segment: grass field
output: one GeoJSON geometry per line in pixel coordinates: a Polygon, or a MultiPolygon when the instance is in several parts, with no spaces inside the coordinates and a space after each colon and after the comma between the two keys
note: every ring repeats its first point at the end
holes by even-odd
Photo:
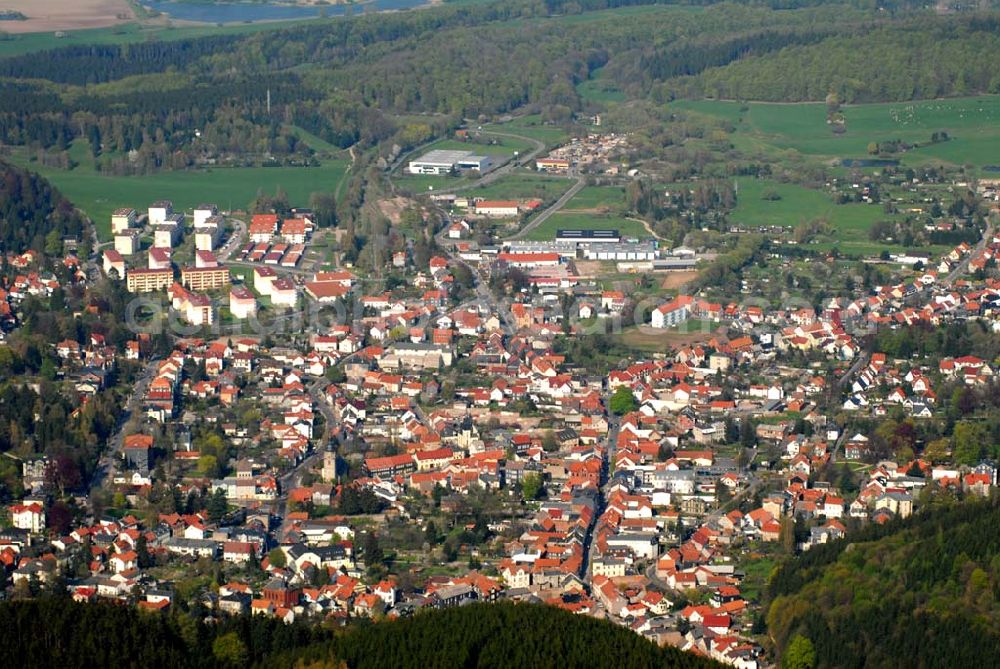
{"type": "Polygon", "coordinates": [[[847,131],[841,136],[834,135],[826,121],[826,109],[823,103],[784,104],[719,101],[677,101],[670,104],[673,108],[716,117],[735,124],[737,131],[732,139],[738,148],[770,153],[792,150],[811,156],[833,159],[868,157],[868,143],[899,139],[911,143],[921,143],[920,147],[896,156],[906,165],[940,161],[979,166],[1000,163],[1000,97],[994,95],[919,102],[854,105],[843,108],[847,131]],[[946,142],[930,145],[930,135],[936,131],[946,131],[952,139],[946,142]]]}
{"type": "Polygon", "coordinates": [[[626,96],[614,81],[602,77],[602,67],[591,73],[591,78],[582,82],[576,86],[577,93],[584,99],[594,102],[607,104],[606,103],[620,102],[625,100],[626,96]]]}
{"type": "Polygon", "coordinates": [[[13,155],[12,160],[40,173],[52,182],[63,194],[93,220],[101,240],[110,240],[110,214],[117,207],[130,206],[142,211],[152,202],[159,199],[170,199],[177,210],[185,210],[206,202],[214,203],[224,210],[244,209],[259,192],[274,193],[279,187],[287,193],[291,204],[306,205],[312,192],[333,192],[346,173],[347,160],[327,160],[320,167],[240,168],[223,168],[161,172],[153,175],[121,177],[103,176],[84,164],[69,171],[41,166],[13,155]]]}
{"type": "Polygon", "coordinates": [[[614,186],[587,186],[580,190],[566,205],[566,209],[619,209],[624,207],[625,201],[625,188],[614,186]]]}
{"type": "MultiPolygon", "coordinates": [[[[791,184],[785,184],[766,180],[750,179],[737,179],[736,183],[738,190],[737,205],[731,217],[733,221],[739,224],[755,226],[762,225],[775,225],[792,226],[818,218],[834,219],[838,209],[844,209],[850,205],[836,206],[828,194],[791,184]],[[764,199],[765,194],[775,194],[781,198],[777,200],[764,199]]],[[[881,212],[880,207],[870,207],[876,211],[881,212]]],[[[858,207],[863,205],[852,205],[858,207]]]]}
{"type": "Polygon", "coordinates": [[[557,212],[527,234],[525,238],[534,241],[553,240],[559,229],[618,229],[622,237],[650,238],[649,234],[640,222],[616,216],[606,216],[557,212]]]}
{"type": "Polygon", "coordinates": [[[625,329],[615,337],[627,347],[640,351],[665,353],[675,347],[708,340],[715,336],[715,328],[705,329],[690,329],[686,331],[680,331],[676,328],[659,330],[647,326],[640,329],[634,326],[625,329]]]}
{"type": "MultiPolygon", "coordinates": [[[[880,206],[867,204],[834,204],[828,194],[792,184],[784,184],[766,180],[740,179],[737,205],[731,217],[734,222],[749,226],[768,225],[794,226],[821,218],[829,224],[833,231],[830,239],[819,241],[809,247],[819,251],[829,250],[835,246],[845,253],[853,255],[877,254],[884,249],[892,251],[905,250],[903,246],[872,242],[867,234],[875,221],[895,218],[885,214],[880,206]],[[769,192],[778,193],[780,200],[765,200],[762,195],[769,192]]],[[[918,249],[934,253],[941,249],[928,246],[918,249]]]]}
{"type": "Polygon", "coordinates": [[[483,129],[522,135],[545,143],[550,146],[564,143],[569,137],[568,133],[563,129],[557,126],[544,123],[540,115],[530,115],[516,118],[504,123],[484,125],[483,129]]]}
{"type": "Polygon", "coordinates": [[[25,34],[11,35],[0,41],[0,57],[5,57],[81,44],[94,45],[115,45],[157,40],[176,40],[222,34],[245,34],[290,27],[296,25],[329,19],[316,18],[303,20],[218,26],[214,25],[177,27],[170,24],[160,25],[156,24],[148,25],[137,23],[124,24],[119,26],[72,31],[64,31],[65,37],[56,37],[53,31],[25,34]]]}
{"type": "Polygon", "coordinates": [[[545,200],[555,200],[569,189],[573,182],[569,179],[536,175],[529,173],[514,173],[503,177],[485,186],[466,190],[463,194],[472,197],[481,197],[489,199],[528,199],[535,198],[545,200]]]}
{"type": "Polygon", "coordinates": [[[415,194],[425,193],[432,190],[447,190],[470,184],[472,182],[460,177],[453,177],[445,175],[412,175],[404,172],[393,178],[393,182],[401,188],[415,194]]]}

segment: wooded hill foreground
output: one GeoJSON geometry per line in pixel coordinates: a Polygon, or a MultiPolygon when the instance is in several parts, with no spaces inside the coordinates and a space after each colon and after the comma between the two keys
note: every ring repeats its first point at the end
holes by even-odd
{"type": "Polygon", "coordinates": [[[977,667],[1000,655],[1000,500],[994,499],[983,502],[947,502],[902,521],[867,528],[847,539],[815,548],[779,568],[770,580],[771,603],[767,619],[769,632],[784,654],[800,655],[811,645],[815,656],[814,667],[977,667]]]}
{"type": "Polygon", "coordinates": [[[66,598],[44,598],[39,600],[0,603],[0,623],[6,631],[0,657],[7,666],[56,666],[68,669],[99,666],[182,667],[330,667],[420,669],[467,667],[607,667],[694,669],[722,666],[712,661],[671,648],[661,648],[628,630],[603,621],[576,615],[548,606],[506,603],[476,604],[454,609],[422,613],[405,620],[362,624],[337,633],[299,623],[286,625],[260,617],[227,619],[213,626],[200,621],[201,612],[161,614],[145,614],[126,606],[77,604],[66,598]]]}

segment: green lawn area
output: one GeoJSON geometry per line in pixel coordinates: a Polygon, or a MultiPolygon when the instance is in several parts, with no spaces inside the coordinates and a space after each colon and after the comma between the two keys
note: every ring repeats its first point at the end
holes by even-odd
{"type": "Polygon", "coordinates": [[[755,559],[750,560],[742,565],[745,576],[740,588],[742,595],[750,601],[759,601],[766,588],[776,562],[773,558],[762,555],[755,559]]]}
{"type": "Polygon", "coordinates": [[[604,104],[623,101],[627,98],[615,82],[602,76],[602,67],[591,72],[591,78],[582,82],[576,86],[577,93],[583,98],[590,101],[604,104]]]}
{"type": "MultiPolygon", "coordinates": [[[[777,225],[792,226],[818,218],[833,219],[834,211],[850,205],[836,206],[828,194],[791,184],[785,184],[767,180],[745,178],[736,180],[737,190],[737,205],[731,217],[733,221],[739,224],[754,226],[761,225],[777,225]],[[763,197],[775,193],[780,199],[768,200],[763,197]]],[[[881,213],[881,208],[872,206],[871,209],[881,213]]]]}
{"type": "MultiPolygon", "coordinates": [[[[794,227],[802,223],[823,218],[832,228],[832,237],[809,245],[810,250],[827,251],[836,247],[842,252],[851,255],[874,255],[883,250],[897,251],[908,250],[903,246],[873,242],[869,239],[868,232],[875,221],[895,218],[884,213],[881,206],[859,203],[836,205],[828,194],[792,184],[784,184],[772,181],[752,179],[739,179],[737,205],[731,217],[735,223],[752,226],[765,225],[777,225],[794,227]],[[763,194],[773,192],[780,196],[780,200],[765,200],[763,194]]],[[[931,246],[907,249],[939,253],[943,248],[931,246]]]]}
{"type": "Polygon", "coordinates": [[[507,123],[484,125],[483,129],[520,135],[541,141],[551,146],[564,143],[569,137],[568,133],[562,128],[558,126],[544,123],[540,115],[530,115],[512,119],[507,123]]]}
{"type": "Polygon", "coordinates": [[[320,152],[325,152],[333,154],[340,154],[343,150],[336,146],[329,143],[315,135],[298,126],[291,125],[287,128],[300,140],[304,142],[315,151],[320,152]]]}
{"type": "Polygon", "coordinates": [[[566,205],[566,209],[576,209],[623,208],[625,203],[625,188],[614,186],[586,186],[570,199],[566,205]]]}
{"type": "Polygon", "coordinates": [[[503,177],[485,186],[471,189],[463,192],[464,195],[492,199],[528,199],[535,198],[545,200],[555,200],[569,189],[573,182],[569,179],[556,177],[551,177],[525,172],[518,172],[503,177]]]}
{"type": "Polygon", "coordinates": [[[114,45],[159,40],[175,40],[223,34],[246,34],[291,27],[324,19],[316,18],[288,21],[247,24],[189,26],[179,27],[172,25],[148,25],[132,23],[111,27],[80,30],[62,31],[66,36],[57,38],[53,31],[21,34],[8,34],[0,43],[0,58],[75,45],[114,45]]]}
{"type": "Polygon", "coordinates": [[[538,241],[554,239],[558,229],[618,229],[622,237],[648,238],[649,234],[640,222],[616,216],[607,216],[584,214],[578,214],[557,212],[527,234],[526,239],[538,241]]]}
{"type": "Polygon", "coordinates": [[[100,240],[110,240],[110,215],[115,208],[130,206],[142,211],[152,202],[159,199],[170,199],[177,210],[189,210],[201,203],[214,203],[224,210],[244,209],[256,196],[259,190],[272,194],[279,188],[285,190],[292,204],[307,205],[311,193],[320,191],[333,192],[344,175],[348,164],[346,160],[328,160],[318,167],[281,167],[223,168],[160,172],[154,175],[119,177],[100,175],[84,163],[69,171],[39,166],[15,154],[11,159],[45,176],[71,201],[94,220],[100,240]]]}
{"type": "Polygon", "coordinates": [[[425,193],[431,190],[441,190],[445,191],[472,183],[465,178],[442,175],[412,175],[404,172],[393,177],[393,182],[401,188],[415,194],[425,193]]]}
{"type": "Polygon", "coordinates": [[[847,133],[835,136],[826,120],[826,109],[823,103],[786,104],[720,101],[677,101],[670,104],[672,108],[717,117],[736,125],[737,131],[732,140],[739,149],[770,153],[783,150],[793,150],[808,155],[829,158],[867,158],[869,143],[898,139],[911,143],[921,143],[920,147],[896,156],[876,156],[880,158],[899,158],[905,165],[940,161],[981,166],[1000,163],[1000,96],[979,96],[973,97],[903,103],[884,103],[844,106],[847,133]],[[936,131],[946,131],[952,139],[946,142],[930,145],[930,135],[936,131]]]}

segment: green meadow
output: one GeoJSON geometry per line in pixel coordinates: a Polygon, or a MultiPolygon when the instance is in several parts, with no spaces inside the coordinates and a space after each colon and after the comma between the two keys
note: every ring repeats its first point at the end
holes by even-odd
{"type": "Polygon", "coordinates": [[[846,121],[846,133],[836,136],[826,120],[826,106],[822,103],[787,104],[723,101],[674,101],[670,107],[725,120],[734,126],[733,142],[739,148],[773,155],[785,150],[826,159],[867,159],[869,143],[899,140],[922,146],[900,154],[875,156],[879,158],[897,158],[904,164],[916,165],[929,162],[943,162],[981,166],[1000,163],[1000,95],[899,103],[886,103],[845,106],[842,111],[846,121]],[[931,133],[946,131],[951,139],[937,144],[930,144],[931,133]]]}
{"type": "Polygon", "coordinates": [[[622,209],[625,204],[625,191],[623,187],[613,186],[586,186],[570,199],[565,208],[569,210],[580,209],[622,209]]]}
{"type": "MultiPolygon", "coordinates": [[[[313,192],[334,192],[345,175],[348,161],[340,159],[324,161],[319,167],[263,167],[198,169],[162,172],[144,176],[107,176],[96,172],[90,163],[82,161],[75,169],[65,170],[41,166],[15,153],[10,157],[13,161],[41,174],[51,181],[64,195],[93,220],[102,241],[110,240],[110,214],[115,209],[127,205],[141,211],[155,200],[170,199],[178,210],[188,210],[202,203],[214,203],[224,210],[243,210],[261,191],[273,194],[279,187],[286,192],[291,203],[305,206],[313,192]]],[[[71,154],[82,155],[75,142],[71,154]]]]}
{"type": "Polygon", "coordinates": [[[544,201],[556,200],[571,187],[573,181],[565,178],[552,177],[529,173],[517,172],[503,177],[485,186],[473,188],[463,191],[463,195],[493,199],[540,199],[544,201]]]}

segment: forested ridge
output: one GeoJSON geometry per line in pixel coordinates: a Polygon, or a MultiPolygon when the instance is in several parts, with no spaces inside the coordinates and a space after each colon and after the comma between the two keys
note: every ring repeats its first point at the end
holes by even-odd
{"type": "Polygon", "coordinates": [[[929,503],[924,511],[908,519],[866,528],[846,539],[817,547],[777,568],[770,581],[769,594],[772,599],[767,617],[768,631],[782,653],[804,639],[815,648],[816,667],[955,667],[982,666],[983,659],[1000,656],[1000,518],[1000,500],[959,503],[951,499],[929,503]]]}
{"type": "Polygon", "coordinates": [[[84,228],[84,219],[63,196],[44,179],[38,175],[0,161],[0,251],[20,253],[30,248],[40,251],[44,249],[47,237],[60,242],[65,237],[80,239],[84,228]]]}
{"type": "Polygon", "coordinates": [[[843,102],[852,103],[913,100],[1000,92],[1000,76],[992,65],[1000,55],[1000,19],[994,15],[968,17],[923,18],[874,26],[870,29],[840,31],[823,39],[806,39],[807,35],[789,36],[782,48],[747,52],[750,57],[729,59],[724,66],[705,69],[693,77],[682,77],[666,83],[658,92],[659,97],[708,97],[786,102],[823,100],[832,91],[843,102]]]}
{"type": "Polygon", "coordinates": [[[496,668],[509,667],[611,667],[680,669],[723,666],[713,661],[669,647],[661,648],[627,629],[602,621],[542,605],[505,603],[487,604],[480,603],[447,610],[420,613],[411,618],[371,625],[336,637],[330,641],[289,654],[270,658],[264,665],[275,667],[289,666],[296,659],[309,668],[337,667],[342,660],[353,669],[380,669],[387,666],[402,669],[448,669],[454,667],[496,668]]]}
{"type": "Polygon", "coordinates": [[[722,666],[710,660],[669,647],[661,648],[627,629],[548,606],[510,603],[476,604],[455,609],[418,613],[412,618],[374,623],[363,622],[335,632],[307,623],[286,624],[261,616],[243,616],[206,624],[201,618],[207,611],[144,614],[131,607],[108,604],[77,604],[64,597],[46,597],[37,600],[0,603],[0,624],[6,632],[0,655],[9,665],[76,667],[112,666],[159,667],[328,667],[422,669],[462,667],[608,667],[694,669],[722,666]]]}

